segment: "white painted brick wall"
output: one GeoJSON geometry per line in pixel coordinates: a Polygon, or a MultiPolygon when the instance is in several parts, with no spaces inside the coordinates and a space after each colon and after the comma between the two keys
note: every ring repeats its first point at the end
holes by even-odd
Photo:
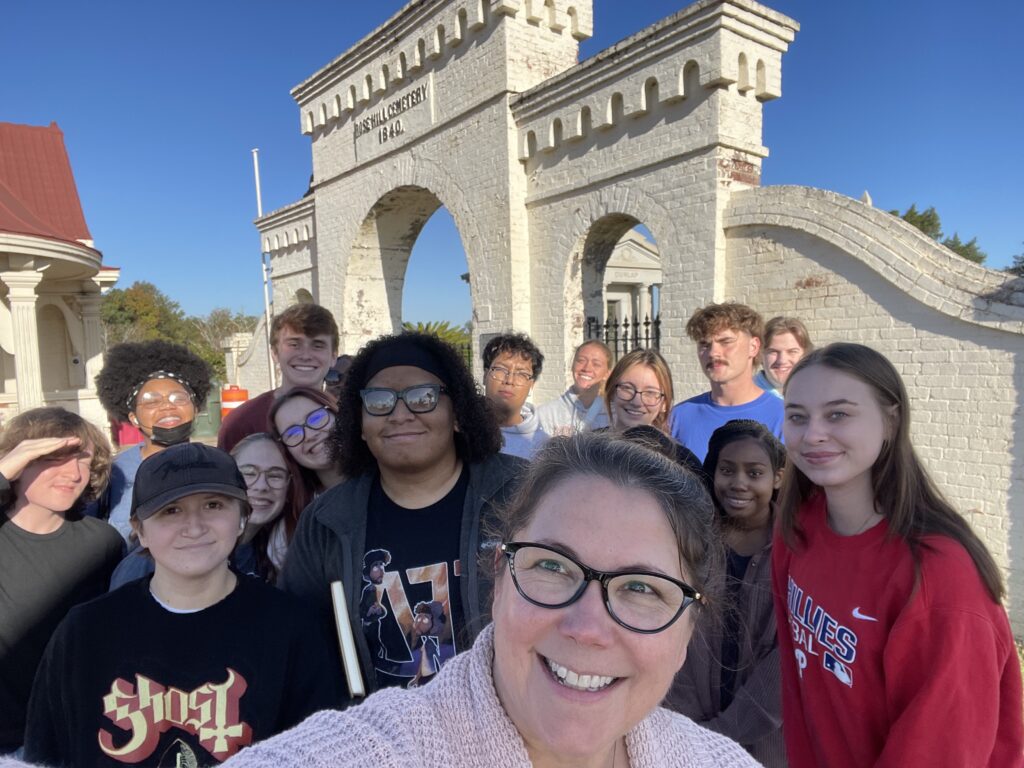
{"type": "Polygon", "coordinates": [[[1024,622],[1024,562],[1024,421],[1024,334],[1005,318],[1020,306],[1006,304],[1003,313],[974,311],[971,296],[955,285],[982,285],[986,294],[998,294],[1008,276],[964,263],[888,214],[835,194],[801,188],[766,188],[739,194],[725,216],[728,238],[724,297],[751,304],[766,317],[785,313],[803,318],[816,345],[844,339],[867,344],[890,357],[904,378],[912,404],[912,436],[916,448],[944,493],[963,511],[1008,574],[1011,619],[1019,632],[1024,622]],[[938,297],[940,291],[959,298],[949,311],[938,297]],[[888,280],[877,268],[884,262],[894,267],[888,280]],[[854,245],[847,250],[823,238],[854,245]]]}

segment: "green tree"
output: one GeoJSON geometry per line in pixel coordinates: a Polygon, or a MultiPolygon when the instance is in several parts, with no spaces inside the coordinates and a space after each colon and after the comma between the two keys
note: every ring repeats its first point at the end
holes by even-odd
{"type": "Polygon", "coordinates": [[[941,222],[940,218],[934,207],[930,207],[923,211],[918,211],[914,203],[902,214],[897,210],[891,210],[890,213],[905,220],[926,235],[939,242],[942,237],[941,222]]]}
{"type": "Polygon", "coordinates": [[[942,241],[943,245],[964,258],[978,264],[983,264],[988,255],[979,249],[975,237],[965,243],[961,241],[956,231],[951,238],[947,238],[942,241]]]}
{"type": "Polygon", "coordinates": [[[251,333],[256,327],[258,320],[256,316],[248,315],[225,308],[215,308],[206,316],[189,316],[186,321],[186,337],[180,342],[185,344],[210,365],[215,377],[221,381],[226,381],[226,370],[222,342],[236,333],[251,333]]]}
{"type": "Polygon", "coordinates": [[[1011,265],[1004,270],[1018,277],[1024,277],[1024,250],[1020,253],[1012,257],[1013,261],[1011,265]]]}
{"type": "Polygon", "coordinates": [[[235,333],[253,331],[259,318],[224,308],[213,309],[207,316],[187,316],[177,303],[164,294],[151,283],[140,281],[125,289],[113,289],[104,296],[101,306],[101,317],[107,347],[122,342],[136,342],[154,339],[162,339],[186,346],[210,365],[215,378],[224,381],[226,377],[225,362],[221,342],[235,333]]]}
{"type": "Polygon", "coordinates": [[[164,294],[151,283],[140,281],[125,289],[113,289],[104,296],[101,306],[101,317],[107,347],[122,342],[134,342],[160,338],[179,342],[185,336],[185,316],[179,305],[164,294]]]}
{"type": "Polygon", "coordinates": [[[434,335],[458,348],[471,343],[471,337],[468,326],[453,326],[447,321],[414,322],[403,322],[403,330],[415,331],[434,335]]]}
{"type": "Polygon", "coordinates": [[[976,238],[972,238],[966,243],[961,240],[956,232],[951,238],[944,238],[942,230],[940,217],[934,207],[930,207],[922,211],[917,211],[916,204],[912,204],[902,215],[897,209],[888,212],[903,219],[937,242],[948,248],[962,257],[978,264],[983,264],[988,255],[977,246],[976,238]]]}

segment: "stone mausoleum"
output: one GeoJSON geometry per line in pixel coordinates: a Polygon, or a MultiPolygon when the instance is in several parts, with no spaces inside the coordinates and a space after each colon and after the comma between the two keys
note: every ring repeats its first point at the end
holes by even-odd
{"type": "MultiPolygon", "coordinates": [[[[902,221],[867,204],[820,189],[762,186],[762,103],[782,95],[782,58],[800,28],[795,21],[751,0],[701,0],[579,64],[577,44],[591,34],[591,0],[422,0],[413,3],[293,89],[301,131],[311,139],[313,175],[309,195],[257,221],[263,252],[270,254],[275,305],[313,299],[333,311],[341,326],[343,351],[352,352],[368,339],[399,327],[406,262],[422,225],[443,204],[457,225],[469,265],[475,340],[511,328],[530,333],[550,360],[534,394],[538,402],[557,394],[567,382],[556,373],[582,338],[586,319],[606,317],[605,269],[616,244],[638,224],[651,231],[660,255],[661,350],[671,363],[681,398],[702,391],[705,383],[683,329],[692,310],[710,301],[731,299],[749,303],[766,315],[791,314],[803,317],[817,343],[846,339],[868,343],[888,355],[902,371],[915,404],[914,441],[938,482],[979,531],[1009,574],[1012,620],[1024,632],[1024,289],[1024,285],[958,257],[902,221]]],[[[267,359],[253,348],[238,358],[257,370],[267,359]]]]}

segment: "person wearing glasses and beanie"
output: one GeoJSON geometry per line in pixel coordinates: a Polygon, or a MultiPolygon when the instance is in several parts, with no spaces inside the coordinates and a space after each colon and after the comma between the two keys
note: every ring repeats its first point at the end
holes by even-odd
{"type": "Polygon", "coordinates": [[[528,336],[517,333],[509,333],[496,336],[489,341],[482,352],[485,372],[485,394],[499,421],[503,439],[502,453],[529,459],[550,436],[542,429],[534,406],[526,402],[542,369],[544,356],[528,336]]]}
{"type": "Polygon", "coordinates": [[[458,351],[435,336],[410,332],[371,340],[354,358],[343,386],[337,419],[328,441],[345,481],[318,497],[302,514],[279,583],[286,590],[307,600],[325,623],[331,616],[330,582],[342,581],[365,685],[370,691],[389,686],[405,686],[422,678],[420,663],[426,643],[439,667],[465,648],[486,622],[490,585],[478,568],[482,520],[505,499],[525,462],[500,453],[501,435],[493,415],[458,351]],[[414,606],[437,601],[445,617],[431,636],[416,630],[414,606]]]}
{"type": "Polygon", "coordinates": [[[119,453],[113,463],[107,490],[85,513],[105,519],[127,540],[131,531],[129,517],[134,477],[142,461],[169,446],[190,441],[197,410],[203,406],[211,386],[211,372],[207,363],[183,346],[160,340],[118,344],[107,351],[103,367],[95,380],[99,400],[109,415],[119,422],[130,422],[142,433],[144,441],[119,453]]]}
{"type": "Polygon", "coordinates": [[[245,479],[231,456],[216,448],[194,443],[173,446],[143,461],[135,479],[131,515],[132,527],[156,566],[153,574],[71,610],[54,634],[35,678],[26,728],[25,759],[51,766],[205,766],[219,763],[247,745],[291,727],[312,713],[337,704],[341,673],[319,641],[322,633],[297,601],[256,578],[239,575],[229,567],[229,557],[244,532],[250,512],[245,479]]]}
{"type": "Polygon", "coordinates": [[[698,478],[656,452],[607,434],[553,438],[537,453],[516,494],[484,536],[497,544],[484,558],[494,569],[493,619],[468,651],[448,662],[429,685],[411,690],[384,689],[348,711],[318,713],[291,731],[240,752],[224,768],[354,765],[394,768],[429,763],[464,768],[479,766],[581,766],[585,768],[749,768],[758,764],[736,743],[658,705],[685,659],[690,637],[723,596],[723,553],[709,496],[698,478]]]}

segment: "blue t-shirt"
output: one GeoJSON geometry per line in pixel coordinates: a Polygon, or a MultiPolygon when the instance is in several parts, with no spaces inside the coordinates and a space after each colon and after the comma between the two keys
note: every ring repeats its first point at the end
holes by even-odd
{"type": "Polygon", "coordinates": [[[719,427],[734,419],[752,419],[762,423],[781,440],[784,415],[784,401],[766,391],[750,403],[734,406],[717,405],[712,401],[710,392],[706,392],[676,405],[672,410],[670,418],[672,437],[688,448],[703,462],[711,435],[719,427]]]}
{"type": "Polygon", "coordinates": [[[135,477],[143,459],[141,451],[142,442],[126,449],[117,455],[112,463],[108,484],[102,495],[87,506],[83,514],[90,517],[97,517],[105,520],[120,533],[127,542],[131,531],[130,516],[132,496],[135,477]]]}

